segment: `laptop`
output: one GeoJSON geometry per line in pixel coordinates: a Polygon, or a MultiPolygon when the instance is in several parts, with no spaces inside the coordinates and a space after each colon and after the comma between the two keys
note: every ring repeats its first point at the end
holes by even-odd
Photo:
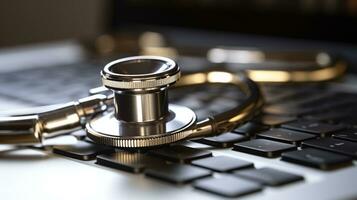
{"type": "MultiPolygon", "coordinates": [[[[218,136],[184,141],[158,148],[139,151],[130,151],[96,144],[87,137],[85,131],[81,130],[46,140],[44,145],[22,146],[0,145],[0,161],[1,193],[2,199],[196,199],[219,199],[228,198],[251,199],[357,199],[355,187],[357,176],[356,157],[357,153],[356,120],[357,78],[353,72],[356,50],[355,46],[341,43],[293,39],[212,32],[205,32],[181,28],[174,30],[160,27],[142,31],[131,32],[118,36],[103,36],[99,40],[129,41],[128,35],[137,35],[134,41],[150,41],[139,51],[135,48],[117,48],[120,50],[102,57],[90,56],[82,44],[76,41],[67,41],[23,48],[4,49],[0,54],[0,65],[13,67],[0,67],[0,99],[2,115],[19,109],[52,104],[59,104],[87,96],[91,88],[101,86],[99,73],[103,66],[111,60],[133,55],[144,54],[162,55],[174,58],[185,73],[210,69],[220,69],[220,65],[212,61],[208,55],[209,50],[217,48],[241,51],[255,51],[259,50],[308,52],[322,50],[338,54],[340,58],[349,61],[349,72],[339,79],[320,83],[288,84],[259,84],[266,102],[262,114],[229,132],[218,136]],[[158,45],[167,40],[170,45],[158,45]]],[[[187,106],[194,110],[199,119],[222,111],[238,104],[242,97],[240,92],[228,87],[213,85],[179,89],[170,91],[170,102],[187,106]]],[[[234,72],[245,70],[226,63],[224,68],[234,72]]]]}

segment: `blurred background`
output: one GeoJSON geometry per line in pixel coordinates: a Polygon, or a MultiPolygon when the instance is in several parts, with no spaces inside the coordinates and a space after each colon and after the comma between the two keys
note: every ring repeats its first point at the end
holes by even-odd
{"type": "MultiPolygon", "coordinates": [[[[240,57],[234,51],[231,56],[226,49],[256,49],[284,51],[288,50],[317,51],[324,50],[343,56],[352,66],[357,63],[356,53],[357,33],[357,0],[257,0],[159,0],[155,1],[135,0],[63,0],[59,1],[49,0],[22,1],[17,0],[1,0],[0,5],[0,72],[33,67],[48,66],[83,62],[83,60],[93,59],[105,61],[131,55],[145,54],[166,56],[177,60],[181,66],[190,66],[184,70],[199,70],[196,66],[210,66],[214,63],[232,62],[227,57],[242,58],[247,56],[239,52],[240,57]]],[[[350,68],[352,72],[357,68],[350,68]]]]}
{"type": "Polygon", "coordinates": [[[53,41],[65,39],[93,40],[101,34],[131,30],[135,27],[143,29],[150,27],[162,27],[170,29],[180,28],[197,30],[212,31],[270,36],[308,39],[349,43],[357,43],[356,33],[357,1],[353,0],[265,0],[178,0],[174,1],[168,0],[147,1],[143,0],[63,0],[59,1],[49,0],[24,1],[18,0],[1,0],[0,5],[0,47],[5,47],[40,42],[53,41]]]}
{"type": "MultiPolygon", "coordinates": [[[[197,0],[158,0],[154,1],[140,0],[35,0],[31,1],[15,0],[0,0],[0,95],[7,98],[4,103],[0,102],[0,109],[9,109],[9,102],[20,101],[12,106],[17,108],[25,102],[29,105],[44,105],[74,100],[88,95],[88,89],[101,85],[99,73],[103,66],[110,61],[126,56],[141,55],[160,55],[175,59],[184,72],[204,70],[208,68],[224,67],[234,71],[260,67],[264,68],[281,67],[285,70],[294,67],[311,67],[305,63],[298,65],[282,63],[283,56],[279,52],[299,51],[305,52],[314,51],[328,51],[341,57],[349,63],[349,72],[357,72],[357,28],[357,0],[351,0],[197,0]],[[265,50],[272,52],[276,51],[280,56],[265,61],[265,50]]],[[[294,55],[293,62],[302,62],[301,58],[294,55]]]]}

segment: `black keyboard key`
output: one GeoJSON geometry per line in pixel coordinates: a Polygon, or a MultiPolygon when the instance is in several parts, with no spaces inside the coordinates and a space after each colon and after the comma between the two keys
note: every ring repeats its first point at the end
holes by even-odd
{"type": "Polygon", "coordinates": [[[262,190],[262,186],[252,181],[246,180],[238,177],[226,176],[222,176],[218,178],[208,178],[200,180],[195,181],[193,185],[195,188],[201,190],[226,197],[238,197],[260,191],[262,190]]]}
{"type": "Polygon", "coordinates": [[[212,175],[211,171],[197,167],[192,166],[188,165],[178,164],[164,164],[158,167],[150,168],[149,168],[145,170],[145,175],[151,177],[163,180],[168,182],[180,184],[187,183],[197,179],[207,177],[212,175]]]}
{"type": "Polygon", "coordinates": [[[183,105],[188,107],[194,110],[196,110],[201,108],[205,105],[200,101],[198,101],[200,100],[194,97],[190,97],[189,95],[189,97],[181,99],[180,101],[174,103],[177,103],[179,105],[183,105]]]}
{"type": "Polygon", "coordinates": [[[187,163],[193,160],[202,158],[212,156],[212,153],[210,151],[197,149],[184,146],[180,145],[172,145],[167,147],[156,149],[149,151],[149,154],[165,159],[169,161],[177,162],[182,163],[187,163]]]}
{"type": "Polygon", "coordinates": [[[319,88],[319,89],[314,91],[311,95],[306,95],[301,98],[297,100],[296,99],[292,99],[289,101],[281,102],[282,104],[289,105],[287,104],[293,105],[299,108],[303,108],[316,107],[316,105],[320,105],[326,103],[328,103],[330,99],[334,97],[335,94],[330,92],[324,91],[319,88]]]}
{"type": "Polygon", "coordinates": [[[347,129],[349,130],[345,130],[337,133],[332,136],[337,139],[346,140],[354,142],[357,142],[357,129],[347,129]]]}
{"type": "MultiPolygon", "coordinates": [[[[292,98],[288,100],[282,101],[284,102],[275,103],[276,106],[283,107],[281,108],[305,109],[311,107],[315,107],[315,105],[311,105],[317,102],[321,103],[320,102],[322,101],[323,102],[328,98],[332,96],[333,96],[333,94],[324,92],[325,91],[318,90],[320,91],[315,90],[308,95],[306,97],[306,94],[302,95],[298,98],[292,98]]],[[[274,103],[272,104],[269,105],[274,105],[274,103]]]]}
{"type": "Polygon", "coordinates": [[[349,113],[349,111],[343,110],[339,110],[337,111],[327,112],[319,113],[303,116],[303,118],[316,121],[322,121],[336,123],[338,122],[345,117],[347,117],[349,113]]]}
{"type": "Polygon", "coordinates": [[[120,151],[109,154],[99,155],[98,154],[96,164],[118,169],[135,173],[139,173],[141,172],[146,168],[160,165],[164,163],[162,160],[146,155],[142,153],[125,151],[120,151]]]}
{"type": "Polygon", "coordinates": [[[357,120],[355,116],[355,114],[353,114],[349,116],[344,118],[339,121],[341,124],[344,124],[348,126],[356,127],[357,125],[357,120]]]}
{"type": "Polygon", "coordinates": [[[296,120],[296,117],[289,116],[273,115],[265,114],[267,115],[262,116],[261,119],[260,119],[263,124],[271,126],[276,126],[285,123],[290,122],[296,120]]]}
{"type": "Polygon", "coordinates": [[[294,174],[282,171],[271,168],[265,167],[266,168],[254,169],[253,169],[238,171],[234,174],[240,177],[252,180],[265,185],[272,186],[279,186],[290,183],[298,181],[303,180],[303,177],[299,175],[294,174]]]}
{"type": "Polygon", "coordinates": [[[261,133],[257,135],[257,137],[265,139],[274,140],[281,142],[290,143],[296,145],[300,145],[301,142],[305,140],[316,138],[316,136],[311,134],[295,131],[286,129],[276,128],[277,129],[272,129],[261,133]]]}
{"type": "Polygon", "coordinates": [[[291,90],[287,89],[283,90],[279,87],[279,91],[269,92],[265,92],[264,98],[265,96],[268,103],[273,103],[284,102],[288,100],[295,99],[300,96],[304,96],[303,93],[306,94],[306,92],[301,90],[291,90]]]}
{"type": "Polygon", "coordinates": [[[210,113],[216,114],[219,113],[226,111],[233,108],[237,106],[237,100],[233,100],[233,99],[226,98],[222,96],[222,97],[217,98],[213,100],[207,105],[206,104],[206,109],[210,111],[210,113]]]}
{"type": "Polygon", "coordinates": [[[232,131],[232,132],[239,133],[243,134],[247,136],[252,136],[259,132],[269,129],[269,126],[260,124],[258,123],[253,122],[250,122],[246,123],[241,126],[240,126],[232,131]]]}
{"type": "Polygon", "coordinates": [[[232,147],[234,144],[235,143],[243,141],[248,140],[248,138],[247,136],[236,133],[225,133],[217,136],[204,138],[197,140],[194,141],[200,143],[210,145],[216,147],[223,148],[232,147]]]}
{"type": "Polygon", "coordinates": [[[290,117],[302,115],[314,112],[317,109],[315,108],[300,108],[295,106],[289,105],[274,104],[272,105],[268,105],[263,108],[263,112],[267,114],[275,115],[292,116],[290,117]]]}
{"type": "Polygon", "coordinates": [[[282,154],[282,160],[285,161],[294,163],[302,165],[316,168],[324,170],[327,170],[334,169],[352,164],[352,159],[349,157],[342,155],[330,152],[310,148],[308,149],[303,149],[298,151],[288,152],[282,154]]]}
{"type": "Polygon", "coordinates": [[[311,96],[316,95],[316,91],[318,90],[321,91],[321,89],[319,88],[295,88],[297,87],[285,88],[279,87],[273,92],[271,91],[267,93],[267,101],[270,103],[282,103],[294,101],[301,101],[305,99],[306,99],[306,95],[311,96]]]}
{"type": "Polygon", "coordinates": [[[296,148],[294,145],[277,142],[269,140],[261,139],[256,139],[249,141],[235,144],[233,150],[242,152],[270,158],[277,157],[283,152],[294,150],[296,150],[296,148]]]}
{"type": "Polygon", "coordinates": [[[221,172],[227,172],[239,169],[249,168],[254,166],[253,163],[246,161],[226,156],[217,156],[215,157],[210,157],[197,160],[191,162],[193,163],[190,164],[200,167],[206,168],[214,171],[221,172]]]}
{"type": "Polygon", "coordinates": [[[309,140],[302,143],[303,147],[309,147],[321,149],[341,154],[352,157],[357,160],[357,143],[344,140],[342,140],[331,138],[325,138],[323,139],[309,140]]]}
{"type": "Polygon", "coordinates": [[[317,99],[313,101],[307,102],[300,102],[295,100],[289,103],[277,104],[269,105],[264,107],[263,109],[265,113],[273,114],[278,115],[299,116],[310,115],[314,115],[318,113],[327,112],[328,112],[333,109],[340,109],[351,103],[353,101],[346,99],[342,99],[331,98],[327,99],[317,99]],[[294,105],[294,101],[298,103],[294,105]]]}
{"type": "Polygon", "coordinates": [[[315,121],[311,121],[299,120],[300,121],[295,121],[290,123],[284,124],[281,126],[284,128],[300,131],[306,132],[318,135],[322,137],[330,136],[332,134],[344,129],[345,127],[341,125],[337,125],[324,123],[315,121]]]}
{"type": "Polygon", "coordinates": [[[56,146],[52,149],[54,153],[81,160],[91,160],[95,159],[97,155],[107,153],[114,152],[114,148],[112,148],[104,146],[86,142],[84,141],[78,141],[76,144],[72,145],[64,145],[56,146]]]}

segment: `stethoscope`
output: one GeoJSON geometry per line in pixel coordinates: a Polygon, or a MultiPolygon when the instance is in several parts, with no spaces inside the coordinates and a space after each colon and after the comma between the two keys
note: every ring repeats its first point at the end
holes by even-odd
{"type": "Polygon", "coordinates": [[[99,144],[123,148],[135,148],[150,147],[168,144],[187,139],[212,136],[227,132],[257,115],[263,105],[263,98],[256,82],[316,82],[325,81],[336,78],[342,75],[346,68],[346,64],[340,61],[332,60],[327,64],[308,70],[247,70],[243,73],[236,73],[220,70],[199,72],[182,75],[179,66],[171,59],[155,56],[136,56],[116,60],[107,64],[101,72],[101,76],[104,87],[92,89],[89,96],[67,104],[48,106],[43,109],[37,109],[37,111],[14,113],[5,117],[0,117],[0,144],[9,144],[24,145],[41,143],[48,138],[70,133],[76,130],[84,128],[89,138],[99,144]],[[189,108],[168,103],[168,88],[175,84],[176,88],[207,84],[221,84],[235,86],[247,96],[234,108],[198,121],[194,112],[189,108]]]}

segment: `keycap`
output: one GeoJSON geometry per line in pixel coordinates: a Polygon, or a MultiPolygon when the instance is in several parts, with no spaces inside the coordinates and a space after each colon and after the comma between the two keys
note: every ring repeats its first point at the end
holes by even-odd
{"type": "Polygon", "coordinates": [[[209,145],[216,147],[223,148],[232,147],[234,144],[235,143],[243,141],[248,140],[248,138],[247,136],[236,133],[229,133],[229,132],[217,136],[204,138],[196,140],[194,141],[197,142],[209,145]]]}
{"type": "Polygon", "coordinates": [[[333,137],[337,139],[346,140],[354,142],[357,142],[357,129],[349,129],[347,130],[346,130],[339,132],[335,134],[333,134],[333,137]]]}
{"type": "Polygon", "coordinates": [[[98,145],[90,143],[83,141],[79,141],[74,145],[66,145],[54,146],[53,151],[54,153],[81,160],[91,160],[95,159],[97,155],[107,153],[113,152],[115,148],[105,147],[107,146],[98,145]]]}
{"type": "Polygon", "coordinates": [[[335,123],[340,121],[342,119],[348,116],[350,111],[348,110],[339,110],[330,112],[317,113],[309,115],[303,116],[303,118],[310,120],[319,121],[323,121],[335,123]]]}
{"type": "Polygon", "coordinates": [[[233,108],[237,106],[237,101],[232,99],[221,97],[219,97],[208,103],[210,104],[206,105],[207,110],[211,111],[210,112],[210,113],[215,114],[223,112],[233,108]]]}
{"type": "Polygon", "coordinates": [[[311,134],[295,131],[286,129],[276,128],[261,133],[257,135],[257,137],[265,139],[274,140],[281,142],[290,143],[294,145],[300,145],[301,142],[308,139],[316,138],[316,136],[311,134]]]}
{"type": "Polygon", "coordinates": [[[290,122],[296,120],[296,117],[289,116],[273,115],[265,114],[267,115],[262,116],[261,121],[262,123],[266,125],[275,126],[285,123],[290,122]]]}
{"type": "Polygon", "coordinates": [[[141,172],[146,168],[160,165],[164,163],[165,162],[161,160],[147,155],[143,153],[124,151],[119,151],[114,153],[99,155],[98,154],[96,164],[127,171],[135,173],[139,173],[141,172]]]}
{"type": "Polygon", "coordinates": [[[197,149],[192,148],[181,145],[173,145],[166,147],[152,150],[148,152],[150,154],[167,160],[170,161],[182,163],[187,163],[195,159],[198,159],[206,157],[212,156],[212,153],[210,151],[197,149]]]}
{"type": "Polygon", "coordinates": [[[249,168],[254,166],[254,164],[250,162],[243,160],[230,157],[226,156],[217,156],[213,157],[209,157],[192,161],[192,163],[191,164],[196,166],[201,167],[215,171],[220,172],[227,172],[239,169],[249,168]]]}
{"type": "Polygon", "coordinates": [[[311,95],[303,95],[302,98],[298,99],[292,99],[288,101],[280,102],[283,104],[288,105],[286,104],[294,105],[299,108],[305,108],[312,107],[316,107],[316,105],[320,105],[326,103],[329,99],[333,98],[335,94],[328,91],[324,91],[320,88],[311,93],[311,95]]]}
{"type": "Polygon", "coordinates": [[[356,112],[357,114],[357,107],[356,105],[357,99],[354,103],[354,104],[349,105],[350,113],[347,113],[345,117],[341,118],[340,118],[338,122],[342,124],[346,124],[347,126],[351,126],[355,128],[357,127],[356,124],[357,126],[357,120],[356,116],[357,118],[356,112]]]}
{"type": "MultiPolygon", "coordinates": [[[[313,115],[317,113],[329,112],[331,110],[335,109],[337,110],[343,108],[352,103],[350,99],[328,98],[329,99],[322,98],[318,98],[313,101],[297,104],[290,103],[276,104],[269,105],[264,107],[263,109],[265,113],[273,114],[278,115],[299,116],[309,115],[313,115]]],[[[296,99],[292,100],[296,102],[296,99]]]]}
{"type": "Polygon", "coordinates": [[[203,107],[201,106],[204,106],[204,104],[196,98],[192,97],[186,97],[188,98],[184,98],[177,102],[175,102],[179,105],[183,105],[195,110],[195,109],[199,109],[203,107]]]}
{"type": "Polygon", "coordinates": [[[226,197],[238,197],[256,192],[260,191],[262,190],[262,186],[252,181],[246,180],[238,177],[228,176],[222,176],[217,178],[215,177],[198,180],[193,183],[194,188],[208,192],[226,197]]]}
{"type": "Polygon", "coordinates": [[[263,108],[263,112],[267,114],[275,115],[292,116],[297,116],[302,115],[316,111],[319,108],[302,108],[291,105],[271,104],[273,105],[268,105],[264,107],[263,108]]]}
{"type": "Polygon", "coordinates": [[[357,160],[357,143],[352,142],[344,140],[337,139],[331,138],[322,138],[324,139],[319,139],[304,141],[302,144],[303,147],[309,147],[316,148],[333,152],[341,154],[352,157],[357,160]]]}
{"type": "Polygon", "coordinates": [[[357,127],[357,120],[355,116],[357,115],[353,114],[344,118],[339,121],[341,124],[346,124],[344,125],[350,126],[357,127]]]}
{"type": "Polygon", "coordinates": [[[299,120],[300,121],[289,122],[291,123],[283,124],[282,127],[285,128],[300,131],[306,132],[318,135],[322,137],[326,137],[336,132],[344,129],[345,127],[341,125],[337,125],[324,123],[315,121],[311,121],[299,120]]]}
{"type": "Polygon", "coordinates": [[[304,149],[297,151],[288,152],[282,153],[282,160],[285,161],[295,163],[301,165],[317,168],[323,170],[327,170],[334,169],[352,164],[352,159],[349,157],[342,155],[334,153],[316,149],[308,148],[309,149],[304,149]]]}
{"type": "Polygon", "coordinates": [[[242,124],[244,125],[238,127],[231,132],[239,133],[243,134],[247,136],[252,136],[259,132],[269,129],[269,126],[268,126],[253,122],[249,122],[245,124],[242,124]]]}
{"type": "Polygon", "coordinates": [[[317,104],[323,104],[328,99],[334,96],[334,94],[330,92],[324,91],[320,88],[313,91],[308,92],[310,93],[304,93],[303,91],[302,95],[299,96],[299,98],[292,98],[288,100],[283,101],[276,105],[281,105],[285,106],[290,105],[292,106],[304,108],[309,107],[313,107],[317,104]]]}
{"type": "Polygon", "coordinates": [[[304,96],[305,93],[306,95],[306,91],[300,90],[294,90],[286,89],[288,90],[283,90],[280,88],[279,87],[279,91],[276,92],[275,91],[273,95],[271,92],[265,95],[267,99],[267,102],[272,103],[276,103],[281,102],[292,99],[295,99],[300,96],[304,96]]]}
{"type": "Polygon", "coordinates": [[[190,182],[197,179],[207,177],[212,175],[211,171],[197,167],[191,166],[190,165],[178,164],[172,163],[174,164],[164,164],[158,167],[150,168],[146,169],[144,172],[146,176],[155,178],[169,182],[174,183],[181,184],[190,182]]]}
{"type": "Polygon", "coordinates": [[[299,106],[304,107],[326,107],[327,105],[331,106],[340,105],[340,104],[345,102],[344,100],[348,99],[348,98],[341,96],[341,95],[331,91],[325,91],[317,90],[314,92],[319,94],[314,94],[314,96],[310,98],[309,97],[305,97],[303,101],[304,102],[299,103],[299,106]]]}
{"type": "Polygon", "coordinates": [[[302,176],[286,172],[271,168],[265,167],[266,168],[244,170],[235,172],[235,176],[236,174],[237,176],[255,181],[264,185],[273,186],[279,186],[290,183],[298,181],[303,180],[302,176]]]}
{"type": "Polygon", "coordinates": [[[243,142],[235,144],[233,150],[242,152],[270,158],[277,157],[283,152],[294,150],[296,150],[296,148],[294,145],[282,143],[264,139],[256,139],[245,142],[243,142]]]}

